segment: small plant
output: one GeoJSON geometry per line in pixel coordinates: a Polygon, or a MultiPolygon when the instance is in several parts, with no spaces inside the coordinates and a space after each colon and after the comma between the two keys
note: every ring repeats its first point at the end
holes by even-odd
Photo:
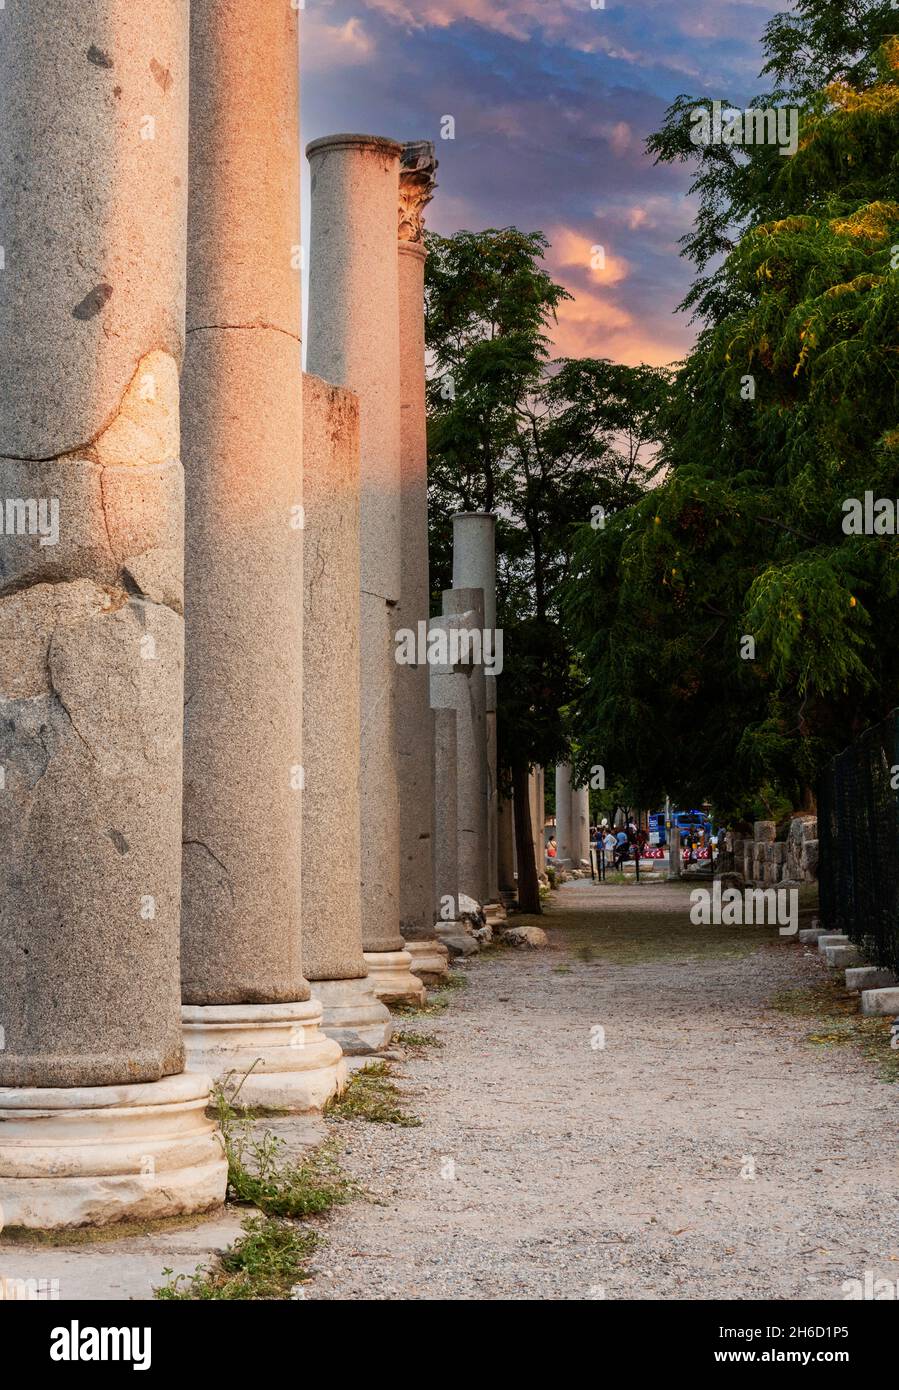
{"type": "Polygon", "coordinates": [[[318,1240],[316,1232],[299,1227],[288,1221],[262,1216],[250,1216],[243,1224],[244,1234],[210,1265],[198,1267],[192,1275],[174,1275],[170,1267],[162,1271],[168,1282],[153,1290],[155,1299],[169,1301],[239,1300],[243,1301],[282,1300],[296,1296],[296,1289],[311,1277],[306,1264],[316,1247],[318,1240]]]}
{"type": "Polygon", "coordinates": [[[238,1114],[222,1088],[216,1088],[215,1099],[218,1119],[228,1165],[228,1201],[252,1204],[267,1216],[301,1218],[323,1214],[335,1206],[346,1204],[359,1194],[360,1189],[343,1172],[337,1159],[335,1143],[331,1141],[305,1154],[298,1160],[284,1159],[284,1140],[268,1131],[257,1136],[252,1117],[238,1114]]]}
{"type": "Polygon", "coordinates": [[[413,1030],[401,1030],[393,1034],[392,1041],[400,1045],[417,1051],[429,1048],[441,1048],[445,1045],[432,1033],[426,1033],[413,1030]]]}
{"type": "Polygon", "coordinates": [[[393,1124],[406,1127],[419,1126],[421,1120],[403,1110],[401,1093],[392,1079],[392,1071],[386,1062],[380,1061],[369,1064],[354,1073],[342,1095],[331,1100],[325,1110],[326,1118],[341,1120],[361,1119],[377,1123],[393,1124]]]}

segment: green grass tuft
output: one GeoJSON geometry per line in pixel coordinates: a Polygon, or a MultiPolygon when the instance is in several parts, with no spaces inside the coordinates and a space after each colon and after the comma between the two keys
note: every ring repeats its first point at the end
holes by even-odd
{"type": "Polygon", "coordinates": [[[168,1282],[154,1289],[154,1299],[166,1301],[185,1301],[236,1300],[244,1301],[283,1300],[296,1297],[300,1286],[310,1278],[307,1262],[317,1246],[318,1238],[315,1232],[295,1225],[291,1222],[264,1216],[250,1216],[243,1224],[244,1234],[210,1265],[199,1266],[193,1274],[174,1276],[171,1268],[162,1271],[168,1282]]]}
{"type": "Polygon", "coordinates": [[[343,1094],[332,1099],[328,1104],[325,1111],[326,1118],[340,1120],[361,1120],[407,1127],[413,1127],[421,1124],[420,1120],[403,1109],[401,1093],[392,1079],[392,1070],[386,1062],[378,1061],[367,1065],[353,1074],[343,1094]]]}

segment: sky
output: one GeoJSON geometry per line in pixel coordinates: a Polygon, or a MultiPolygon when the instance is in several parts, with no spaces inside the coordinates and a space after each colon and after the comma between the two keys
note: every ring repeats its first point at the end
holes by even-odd
{"type": "Polygon", "coordinates": [[[789,0],[604,0],[509,0],[305,0],[301,11],[303,143],[340,130],[436,142],[439,190],[428,212],[428,226],[440,234],[514,225],[526,231],[541,229],[550,240],[547,268],[576,298],[561,308],[554,347],[558,356],[599,356],[630,364],[666,364],[685,355],[697,330],[676,308],[690,284],[691,266],[680,257],[677,242],[692,222],[688,167],[655,166],[644,150],[645,137],[661,126],[667,105],[680,93],[723,99],[741,108],[766,85],[757,78],[762,64],[761,39],[766,22],[789,0]],[[455,119],[455,139],[442,139],[447,115],[455,119]]]}

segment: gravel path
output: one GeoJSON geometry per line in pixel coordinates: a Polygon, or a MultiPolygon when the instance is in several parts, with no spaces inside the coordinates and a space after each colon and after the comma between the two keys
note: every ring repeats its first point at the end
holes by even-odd
{"type": "Polygon", "coordinates": [[[336,1124],[347,1166],[375,1199],[339,1211],[328,1221],[308,1299],[628,1299],[787,1298],[841,1300],[844,1279],[899,1276],[896,1115],[899,1095],[853,1047],[821,1047],[805,1042],[811,1022],[766,1008],[775,992],[814,984],[825,969],[816,954],[765,931],[734,928],[737,955],[713,948],[698,955],[684,886],[602,887],[581,880],[560,890],[545,921],[551,946],[539,952],[502,950],[473,960],[446,1013],[399,1025],[437,1034],[444,1047],[396,1064],[398,1080],[422,1127],[400,1128],[355,1121],[336,1124]],[[657,916],[666,950],[632,965],[602,960],[604,933],[631,913],[657,916]]]}

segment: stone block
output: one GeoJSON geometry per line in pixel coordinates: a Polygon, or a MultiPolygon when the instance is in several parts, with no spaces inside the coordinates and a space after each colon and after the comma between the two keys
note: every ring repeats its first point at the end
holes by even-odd
{"type": "Polygon", "coordinates": [[[846,988],[850,990],[877,990],[897,985],[896,977],[890,970],[870,965],[846,968],[846,988]]]}
{"type": "Polygon", "coordinates": [[[756,843],[774,843],[776,836],[776,826],[774,821],[759,821],[754,824],[754,839],[756,843]]]}
{"type": "Polygon", "coordinates": [[[899,1015],[899,987],[889,987],[863,991],[861,995],[861,1002],[862,1014],[868,1016],[882,1016],[899,1015]]]}
{"type": "Polygon", "coordinates": [[[852,944],[839,944],[826,947],[823,952],[828,966],[840,969],[858,965],[861,961],[861,956],[857,947],[852,944]]]}

